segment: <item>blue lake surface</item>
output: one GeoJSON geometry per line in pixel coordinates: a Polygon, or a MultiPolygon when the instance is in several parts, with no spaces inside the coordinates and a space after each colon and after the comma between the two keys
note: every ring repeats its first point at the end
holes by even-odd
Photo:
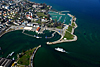
{"type": "Polygon", "coordinates": [[[40,52],[42,51],[39,51],[36,55],[36,57],[34,61],[36,63],[34,63],[36,67],[42,66],[47,67],[99,67],[100,65],[100,57],[99,59],[100,53],[100,49],[99,51],[100,45],[100,33],[99,35],[100,31],[100,27],[99,29],[100,23],[100,0],[30,0],[34,2],[45,3],[52,6],[53,8],[54,9],[60,11],[66,11],[66,10],[70,11],[71,14],[76,16],[77,17],[77,21],[76,22],[78,26],[78,27],[79,28],[75,29],[75,33],[74,34],[78,36],[78,40],[76,42],[66,43],[65,43],[54,45],[49,46],[52,48],[58,47],[58,46],[63,48],[69,52],[69,54],[57,53],[59,52],[55,53],[55,52],[51,50],[51,54],[45,51],[43,51],[43,53],[40,52]],[[41,58],[41,54],[44,54],[42,56],[41,58]],[[38,64],[39,62],[39,66],[38,64]],[[47,55],[48,54],[50,55],[47,55]],[[45,62],[42,62],[43,61],[45,62]]]}
{"type": "MultiPolygon", "coordinates": [[[[100,0],[30,0],[33,2],[41,3],[45,3],[52,6],[53,8],[54,9],[58,11],[66,11],[66,10],[70,11],[71,14],[76,16],[77,20],[76,22],[78,26],[79,27],[75,29],[75,33],[74,34],[78,36],[78,40],[74,42],[63,43],[54,45],[46,45],[46,42],[49,40],[43,39],[36,39],[25,35],[21,33],[23,31],[16,31],[6,34],[2,37],[0,39],[0,46],[1,46],[3,51],[3,55],[2,55],[2,51],[0,51],[0,55],[1,57],[3,56],[5,57],[10,53],[13,51],[15,51],[15,53],[18,53],[22,51],[23,50],[27,50],[27,49],[35,47],[41,44],[42,46],[37,52],[34,59],[34,67],[100,67],[100,27],[100,0]],[[63,53],[53,50],[57,47],[60,47],[67,51],[69,53],[63,53]]],[[[54,39],[59,39],[58,35],[56,35],[54,39]]],[[[30,34],[33,34],[31,31],[30,34]]]]}

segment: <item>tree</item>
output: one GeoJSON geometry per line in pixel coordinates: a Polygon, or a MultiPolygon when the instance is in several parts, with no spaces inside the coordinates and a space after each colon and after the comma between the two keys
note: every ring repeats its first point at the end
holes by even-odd
{"type": "Polygon", "coordinates": [[[48,6],[44,3],[43,2],[43,7],[46,8],[48,6]]]}
{"type": "Polygon", "coordinates": [[[53,23],[53,20],[51,20],[51,23],[53,23]]]}
{"type": "Polygon", "coordinates": [[[54,23],[53,25],[54,29],[56,26],[54,23]]]}
{"type": "Polygon", "coordinates": [[[63,23],[61,23],[61,28],[63,28],[63,23]]]}
{"type": "Polygon", "coordinates": [[[57,24],[60,26],[61,25],[61,21],[57,24]]]}
{"type": "Polygon", "coordinates": [[[55,24],[54,22],[55,26],[58,26],[57,19],[55,19],[55,24]]]}
{"type": "Polygon", "coordinates": [[[50,14],[47,14],[47,20],[50,20],[50,14]]]}

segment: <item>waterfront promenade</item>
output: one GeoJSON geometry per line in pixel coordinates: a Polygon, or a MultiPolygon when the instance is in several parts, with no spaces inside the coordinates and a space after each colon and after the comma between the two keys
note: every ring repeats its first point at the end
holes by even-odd
{"type": "MultiPolygon", "coordinates": [[[[73,34],[76,27],[77,28],[78,27],[76,23],[75,24],[76,19],[77,18],[72,15],[70,14],[66,14],[69,15],[71,18],[72,16],[71,22],[71,26],[73,22],[75,25],[72,29],[72,31],[70,32],[65,28],[69,28],[67,27],[70,25],[64,24],[65,25],[63,29],[53,28],[44,27],[40,30],[41,31],[37,33],[43,33],[44,30],[56,31],[55,32],[52,36],[52,37],[46,37],[48,38],[52,38],[53,37],[56,32],[60,35],[61,35],[61,38],[59,40],[52,42],[47,42],[47,44],[55,44],[65,42],[69,42],[76,41],[77,40],[77,36],[73,34]],[[69,40],[66,39],[65,41],[64,37],[66,33],[66,31],[73,35],[74,36],[73,39],[69,40]],[[74,23],[73,21],[74,19],[74,23]],[[73,18],[73,17],[74,17],[75,18],[73,18]]],[[[0,37],[6,33],[17,30],[22,30],[24,31],[22,33],[29,36],[33,37],[35,36],[25,33],[24,32],[25,31],[23,26],[12,26],[8,28],[0,37]]],[[[29,30],[32,31],[36,31],[34,30],[29,30]]],[[[40,38],[42,38],[41,36],[40,38]]]]}
{"type": "Polygon", "coordinates": [[[23,30],[24,27],[20,26],[12,26],[10,27],[3,32],[0,36],[1,37],[7,33],[10,32],[18,30],[23,30]]]}

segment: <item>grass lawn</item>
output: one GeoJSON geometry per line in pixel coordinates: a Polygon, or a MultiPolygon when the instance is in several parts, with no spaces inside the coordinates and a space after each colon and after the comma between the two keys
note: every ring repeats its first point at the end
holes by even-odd
{"type": "Polygon", "coordinates": [[[37,21],[35,22],[39,24],[40,23],[40,19],[37,21]]]}
{"type": "Polygon", "coordinates": [[[37,47],[34,48],[29,50],[25,52],[25,54],[18,60],[18,64],[25,65],[29,65],[29,61],[32,54],[36,48],[37,47]]]}
{"type": "Polygon", "coordinates": [[[67,30],[70,32],[72,32],[72,28],[74,27],[70,26],[69,26],[67,30]]]}
{"type": "Polygon", "coordinates": [[[44,13],[40,12],[37,12],[37,14],[40,18],[41,15],[42,17],[45,16],[44,13]]]}
{"type": "Polygon", "coordinates": [[[47,7],[48,11],[50,7],[47,7]]]}
{"type": "Polygon", "coordinates": [[[74,25],[76,24],[72,22],[72,27],[76,26],[74,25]]]}
{"type": "Polygon", "coordinates": [[[66,39],[69,40],[73,39],[74,35],[73,35],[70,33],[66,31],[64,38],[68,38],[66,39]]]}
{"type": "MultiPolygon", "coordinates": [[[[17,65],[17,67],[25,67],[25,66],[17,65]]],[[[28,66],[26,66],[26,67],[27,67],[28,66]]]]}

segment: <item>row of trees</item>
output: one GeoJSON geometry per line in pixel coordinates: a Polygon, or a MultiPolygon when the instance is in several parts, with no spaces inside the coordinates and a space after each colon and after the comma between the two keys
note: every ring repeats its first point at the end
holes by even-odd
{"type": "Polygon", "coordinates": [[[58,23],[56,18],[54,22],[53,20],[48,23],[47,26],[50,27],[55,27],[53,28],[60,26],[61,26],[62,29],[63,27],[63,23],[61,21],[59,22],[58,23]],[[54,23],[53,24],[53,25],[50,24],[54,23]]]}

